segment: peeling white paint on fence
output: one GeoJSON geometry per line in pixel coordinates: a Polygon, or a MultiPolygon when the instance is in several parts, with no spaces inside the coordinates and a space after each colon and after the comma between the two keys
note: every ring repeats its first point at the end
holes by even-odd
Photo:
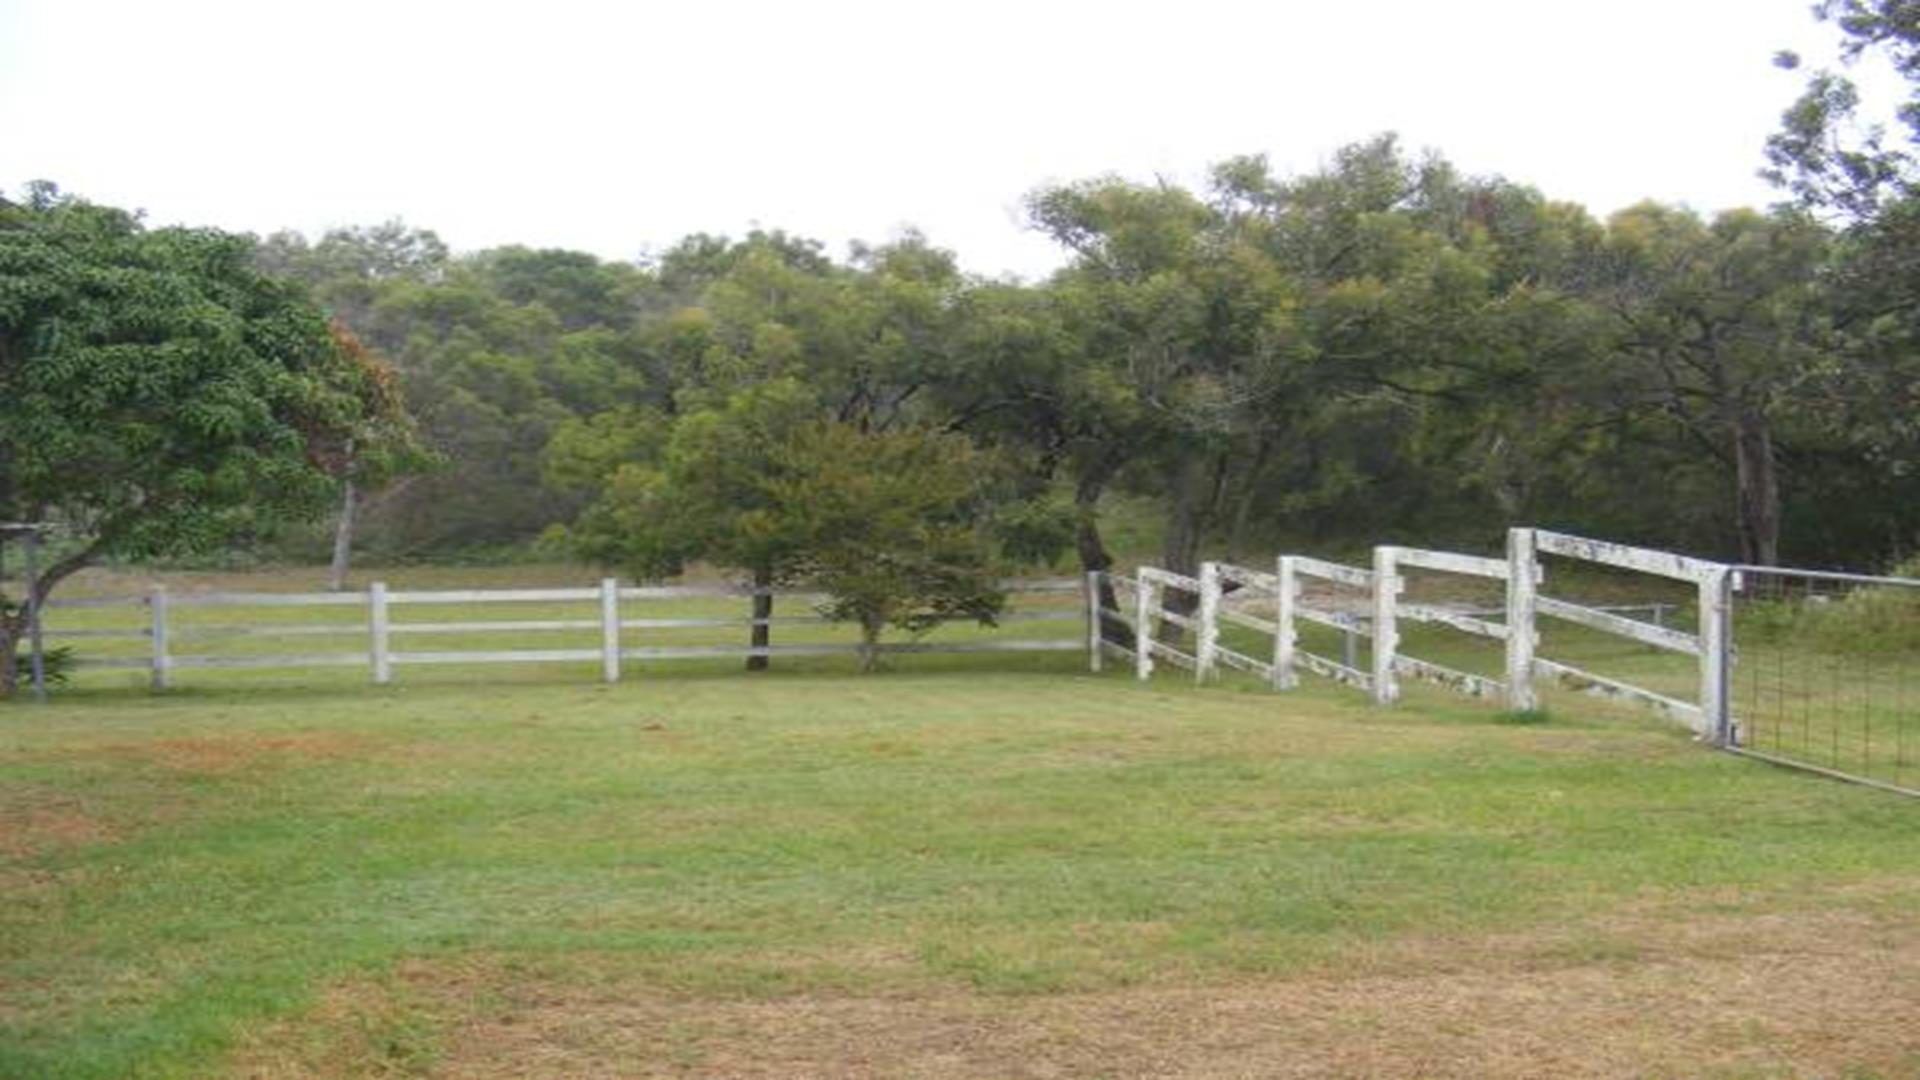
{"type": "Polygon", "coordinates": [[[1381,546],[1374,548],[1371,693],[1374,704],[1391,706],[1400,696],[1394,660],[1399,644],[1397,624],[1398,598],[1404,583],[1397,572],[1397,549],[1391,546],[1381,546]]]}
{"type": "Polygon", "coordinates": [[[1360,689],[1382,706],[1398,700],[1403,675],[1523,710],[1537,707],[1536,677],[1552,678],[1581,690],[1648,706],[1693,725],[1704,738],[1730,743],[1735,736],[1726,698],[1730,627],[1727,601],[1733,581],[1729,568],[1699,559],[1523,527],[1509,531],[1505,558],[1391,545],[1376,546],[1370,570],[1294,554],[1279,555],[1273,575],[1228,563],[1204,563],[1197,579],[1150,566],[1137,569],[1131,619],[1098,605],[1097,580],[1088,580],[1090,652],[1133,656],[1136,677],[1150,679],[1158,659],[1192,670],[1202,682],[1223,666],[1261,677],[1276,691],[1294,688],[1301,670],[1360,689]],[[1594,606],[1540,595],[1542,552],[1692,582],[1701,590],[1702,627],[1695,635],[1663,625],[1665,606],[1642,605],[1657,621],[1649,623],[1594,606]],[[1700,659],[1701,696],[1699,705],[1539,656],[1541,615],[1700,659]],[[1458,669],[1401,651],[1400,620],[1445,627],[1501,644],[1505,679],[1458,669]],[[1405,568],[1501,581],[1506,593],[1504,607],[1486,611],[1405,600],[1405,568]],[[1298,627],[1302,622],[1337,630],[1349,644],[1346,663],[1300,649],[1298,627]],[[1365,593],[1366,615],[1304,599],[1303,578],[1365,593]],[[1223,581],[1260,590],[1272,597],[1274,616],[1271,622],[1227,603],[1223,581]],[[1271,660],[1257,659],[1222,642],[1223,624],[1273,636],[1271,660]],[[1134,650],[1105,640],[1097,627],[1104,618],[1134,631],[1134,650]],[[1162,600],[1169,588],[1196,594],[1198,612],[1168,611],[1162,600]],[[1194,642],[1194,654],[1181,651],[1158,633],[1163,626],[1188,631],[1194,642]],[[1354,642],[1370,641],[1370,660],[1364,670],[1354,659],[1354,642]]]}
{"type": "Polygon", "coordinates": [[[1503,682],[1487,677],[1459,671],[1430,661],[1402,654],[1393,657],[1395,673],[1404,674],[1473,696],[1491,698],[1505,696],[1506,687],[1503,682]]]}
{"type": "Polygon", "coordinates": [[[1699,637],[1616,615],[1606,611],[1540,595],[1535,599],[1536,613],[1576,623],[1594,629],[1672,651],[1694,656],[1702,656],[1702,646],[1699,637]]]}
{"type": "Polygon", "coordinates": [[[1671,578],[1693,584],[1706,580],[1724,569],[1724,565],[1663,551],[1635,547],[1538,529],[1534,529],[1534,541],[1537,552],[1568,557],[1671,578]]]}
{"type": "Polygon", "coordinates": [[[1508,637],[1508,627],[1476,616],[1436,606],[1404,603],[1399,606],[1399,615],[1412,621],[1445,625],[1464,632],[1503,641],[1508,637]]]}
{"type": "Polygon", "coordinates": [[[1295,618],[1299,592],[1297,572],[1298,557],[1283,555],[1276,558],[1274,649],[1271,667],[1270,687],[1275,690],[1289,690],[1297,685],[1296,659],[1298,640],[1295,618]]]}
{"type": "Polygon", "coordinates": [[[1536,625],[1537,605],[1537,589],[1543,578],[1538,564],[1534,529],[1509,529],[1507,544],[1508,567],[1506,605],[1505,667],[1509,709],[1520,713],[1538,708],[1538,699],[1533,684],[1534,660],[1538,637],[1536,625]]]}
{"type": "Polygon", "coordinates": [[[1597,696],[1627,701],[1648,707],[1699,729],[1706,715],[1700,707],[1681,700],[1572,666],[1544,658],[1536,658],[1533,663],[1535,673],[1557,680],[1567,688],[1597,696]]]}

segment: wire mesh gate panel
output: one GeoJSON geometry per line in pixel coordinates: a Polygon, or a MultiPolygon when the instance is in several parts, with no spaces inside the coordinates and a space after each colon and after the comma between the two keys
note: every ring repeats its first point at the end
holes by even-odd
{"type": "Polygon", "coordinates": [[[1740,566],[1733,596],[1733,662],[1730,681],[1734,720],[1734,747],[1741,753],[1920,796],[1920,580],[1740,566]]]}

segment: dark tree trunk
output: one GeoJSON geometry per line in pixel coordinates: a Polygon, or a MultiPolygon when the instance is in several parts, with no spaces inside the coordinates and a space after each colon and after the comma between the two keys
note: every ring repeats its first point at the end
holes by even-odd
{"type": "Polygon", "coordinates": [[[1229,559],[1238,563],[1242,554],[1248,527],[1260,488],[1260,476],[1272,452],[1272,439],[1262,438],[1245,478],[1244,490],[1239,497],[1229,532],[1227,547],[1229,559]]]}
{"type": "MultiPolygon", "coordinates": [[[[770,572],[763,570],[755,572],[753,579],[752,615],[753,623],[751,628],[750,643],[756,649],[767,649],[770,644],[770,626],[768,622],[773,612],[773,597],[771,593],[773,578],[770,572]]],[[[746,662],[746,671],[764,671],[770,668],[770,656],[762,655],[748,655],[746,662]]]]}
{"type": "Polygon", "coordinates": [[[24,635],[24,620],[10,615],[0,619],[0,699],[10,696],[18,689],[19,672],[17,651],[18,643],[24,635]]]}
{"type": "MultiPolygon", "coordinates": [[[[1171,572],[1191,577],[1198,577],[1199,552],[1208,518],[1219,494],[1218,476],[1214,470],[1217,464],[1195,453],[1176,463],[1169,472],[1169,504],[1167,526],[1162,552],[1162,567],[1171,572]]],[[[1178,615],[1189,615],[1198,608],[1198,596],[1185,590],[1168,589],[1162,604],[1164,609],[1178,615]]],[[[1160,639],[1170,645],[1177,645],[1186,633],[1184,628],[1169,620],[1161,622],[1160,639]]]]}
{"type": "Polygon", "coordinates": [[[1741,557],[1746,563],[1769,566],[1778,565],[1781,508],[1778,476],[1770,427],[1765,417],[1756,411],[1743,409],[1735,421],[1733,436],[1737,494],[1736,511],[1741,557]]]}
{"type": "MultiPolygon", "coordinates": [[[[1098,572],[1102,575],[1098,588],[1098,601],[1102,610],[1120,611],[1117,593],[1107,573],[1113,567],[1113,558],[1105,546],[1099,529],[1097,513],[1099,501],[1104,491],[1107,475],[1102,474],[1085,476],[1076,483],[1075,504],[1077,514],[1076,547],[1083,572],[1098,572]]],[[[1109,615],[1102,615],[1101,620],[1101,640],[1113,642],[1131,650],[1134,646],[1134,636],[1130,627],[1109,615]]]]}
{"type": "Polygon", "coordinates": [[[885,624],[876,617],[862,617],[861,624],[862,638],[859,651],[859,671],[864,674],[870,674],[877,670],[879,662],[879,639],[885,624]]]}
{"type": "Polygon", "coordinates": [[[349,480],[343,484],[343,497],[340,511],[337,519],[328,578],[328,590],[336,592],[344,589],[348,572],[355,524],[356,486],[349,480]]]}

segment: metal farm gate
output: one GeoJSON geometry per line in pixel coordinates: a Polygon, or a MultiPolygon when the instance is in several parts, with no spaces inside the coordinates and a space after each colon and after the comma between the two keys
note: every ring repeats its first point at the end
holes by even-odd
{"type": "Polygon", "coordinates": [[[1729,687],[1735,724],[1734,751],[1920,797],[1920,580],[1752,566],[1738,567],[1733,599],[1733,657],[1729,687]]]}

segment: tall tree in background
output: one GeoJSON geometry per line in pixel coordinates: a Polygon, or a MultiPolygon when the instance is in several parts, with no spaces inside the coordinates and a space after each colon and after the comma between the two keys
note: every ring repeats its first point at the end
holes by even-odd
{"type": "Polygon", "coordinates": [[[1645,204],[1618,214],[1608,227],[1606,277],[1595,288],[1596,297],[1617,321],[1618,383],[1625,405],[1652,409],[1677,427],[1729,473],[1740,556],[1745,562],[1773,565],[1779,562],[1782,515],[1780,464],[1782,434],[1830,359],[1829,326],[1818,277],[1827,262],[1831,238],[1828,230],[1804,215],[1731,212],[1708,224],[1687,212],[1645,204]]]}
{"type": "Polygon", "coordinates": [[[444,468],[357,501],[356,533],[387,555],[522,544],[578,510],[578,500],[541,484],[540,455],[556,428],[569,419],[626,406],[663,403],[671,395],[649,327],[642,325],[655,292],[651,277],[639,269],[577,253],[510,247],[454,258],[434,234],[394,222],[370,228],[333,230],[311,245],[295,234],[276,234],[262,243],[261,265],[310,284],[318,298],[350,331],[396,370],[410,412],[419,418],[422,440],[444,460],[444,468]]]}
{"type": "MultiPolygon", "coordinates": [[[[1841,61],[1850,67],[1868,59],[1884,61],[1905,83],[1905,95],[1895,109],[1896,132],[1862,119],[1860,87],[1845,71],[1816,70],[1768,143],[1766,175],[1789,194],[1797,206],[1835,222],[1842,231],[1829,296],[1839,362],[1821,389],[1825,421],[1870,466],[1873,476],[1895,488],[1876,497],[1892,506],[1912,503],[1920,470],[1920,318],[1920,132],[1920,4],[1912,0],[1824,0],[1814,6],[1814,15],[1839,29],[1841,61]]],[[[1883,526],[1896,532],[1895,547],[1920,546],[1920,523],[1903,514],[1883,526]]],[[[1783,68],[1798,68],[1799,57],[1783,52],[1777,59],[1783,68]]]]}
{"type": "Polygon", "coordinates": [[[434,463],[432,455],[420,445],[415,419],[407,412],[396,372],[362,343],[337,317],[329,321],[329,332],[340,355],[364,374],[370,408],[327,465],[341,481],[340,507],[336,517],[327,583],[330,591],[341,591],[345,586],[350,560],[357,508],[363,492],[378,489],[403,472],[416,473],[434,463]]]}
{"type": "MultiPolygon", "coordinates": [[[[1107,179],[1041,191],[1029,203],[1035,222],[1075,254],[1075,261],[1051,282],[1065,330],[1078,339],[1049,401],[1035,403],[1032,411],[1063,427],[1050,434],[1071,448],[1061,461],[1072,469],[1077,501],[1087,510],[1125,469],[1151,477],[1167,501],[1162,564],[1181,573],[1195,573],[1202,540],[1225,504],[1227,472],[1262,431],[1286,422],[1290,351],[1295,339],[1290,284],[1233,221],[1182,189],[1107,179]]],[[[1090,570],[1108,558],[1097,535],[1083,525],[1081,553],[1090,570]]]]}

